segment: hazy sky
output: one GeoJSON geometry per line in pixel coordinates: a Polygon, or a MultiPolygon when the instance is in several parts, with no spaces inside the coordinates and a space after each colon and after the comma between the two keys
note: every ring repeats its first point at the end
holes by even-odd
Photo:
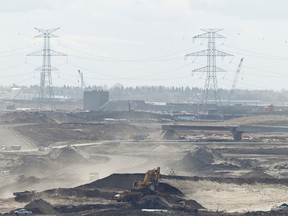
{"type": "Polygon", "coordinates": [[[42,49],[43,40],[33,38],[39,34],[34,27],[45,29],[62,27],[54,33],[60,37],[51,40],[52,49],[65,53],[69,57],[52,57],[52,65],[60,69],[53,73],[53,84],[58,86],[67,85],[80,86],[79,80],[78,69],[84,73],[84,78],[87,85],[105,85],[110,86],[120,83],[126,86],[153,85],[203,87],[206,77],[205,73],[190,73],[194,69],[205,66],[206,62],[205,57],[191,57],[184,61],[184,54],[206,49],[207,41],[200,39],[193,41],[191,37],[204,33],[199,29],[214,28],[224,29],[220,32],[226,39],[218,39],[216,43],[217,49],[233,54],[235,57],[217,58],[217,65],[228,71],[224,73],[218,73],[218,83],[220,88],[230,88],[240,59],[244,57],[243,67],[238,81],[237,88],[246,89],[288,89],[288,29],[288,1],[282,0],[156,0],[0,0],[1,5],[0,10],[1,37],[0,44],[0,85],[22,85],[39,84],[39,72],[33,70],[42,64],[42,57],[26,57],[26,54],[42,49]]]}

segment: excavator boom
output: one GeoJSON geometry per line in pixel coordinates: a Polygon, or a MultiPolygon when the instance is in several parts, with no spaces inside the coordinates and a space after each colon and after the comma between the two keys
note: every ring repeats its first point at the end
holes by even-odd
{"type": "Polygon", "coordinates": [[[145,175],[142,181],[137,181],[133,183],[133,187],[138,189],[153,186],[153,187],[157,186],[160,178],[160,167],[157,167],[157,169],[148,170],[145,175]]]}
{"type": "Polygon", "coordinates": [[[115,195],[114,198],[115,200],[116,198],[117,202],[122,202],[139,200],[142,196],[149,194],[153,194],[155,193],[155,189],[158,185],[160,177],[160,167],[157,167],[157,169],[148,170],[145,174],[145,175],[142,181],[134,181],[133,183],[133,187],[134,189],[130,191],[125,191],[121,193],[115,195]]]}

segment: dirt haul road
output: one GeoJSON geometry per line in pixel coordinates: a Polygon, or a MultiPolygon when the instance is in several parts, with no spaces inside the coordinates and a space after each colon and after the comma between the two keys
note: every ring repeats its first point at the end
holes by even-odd
{"type": "Polygon", "coordinates": [[[15,130],[13,128],[21,125],[0,125],[0,138],[1,136],[0,143],[0,147],[6,147],[11,148],[12,145],[20,145],[22,150],[27,150],[35,148],[35,146],[32,140],[31,140],[25,136],[22,135],[15,130]]]}

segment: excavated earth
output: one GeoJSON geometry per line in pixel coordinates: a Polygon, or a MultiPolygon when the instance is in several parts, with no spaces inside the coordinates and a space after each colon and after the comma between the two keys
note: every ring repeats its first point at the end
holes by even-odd
{"type": "MultiPolygon", "coordinates": [[[[15,209],[23,207],[40,215],[149,215],[236,215],[258,215],[288,215],[285,211],[271,212],[270,208],[288,202],[288,162],[287,157],[288,147],[285,133],[273,134],[244,134],[243,142],[232,142],[231,134],[214,131],[194,131],[189,134],[181,134],[181,140],[177,135],[171,140],[163,140],[162,123],[159,115],[142,112],[66,113],[62,112],[16,112],[6,114],[0,117],[0,130],[3,140],[8,142],[0,154],[0,195],[1,199],[0,212],[4,215],[12,215],[15,209]],[[161,166],[161,179],[156,193],[144,196],[133,202],[116,202],[113,198],[115,194],[132,189],[132,181],[142,180],[146,170],[161,166]],[[16,202],[12,194],[27,190],[36,192],[21,202],[16,202]],[[21,152],[5,148],[15,144],[23,146],[21,152]],[[164,212],[146,212],[142,209],[164,210],[164,212]],[[201,137],[197,140],[188,137],[201,137]],[[17,143],[9,142],[14,139],[17,143]]],[[[192,124],[233,125],[239,124],[283,126],[288,125],[288,118],[284,116],[252,116],[221,122],[196,122],[192,124]]]]}

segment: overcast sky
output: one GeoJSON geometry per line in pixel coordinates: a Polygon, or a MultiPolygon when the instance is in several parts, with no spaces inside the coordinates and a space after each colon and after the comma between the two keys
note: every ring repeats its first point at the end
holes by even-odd
{"type": "Polygon", "coordinates": [[[78,70],[82,71],[87,85],[102,85],[112,86],[119,83],[125,86],[150,85],[203,87],[206,77],[206,73],[191,73],[193,69],[205,66],[206,62],[205,57],[191,57],[184,61],[184,54],[207,49],[207,41],[202,39],[193,41],[192,37],[203,33],[202,29],[223,29],[220,33],[227,39],[216,39],[217,49],[230,53],[233,57],[217,58],[217,65],[228,72],[217,74],[219,87],[230,89],[240,60],[244,56],[243,65],[236,88],[247,89],[288,89],[288,29],[288,1],[282,0],[156,0],[0,0],[1,5],[0,10],[1,37],[0,44],[0,85],[30,85],[39,84],[39,72],[33,70],[42,65],[42,58],[25,55],[42,49],[43,40],[33,38],[40,33],[33,28],[47,29],[61,27],[54,33],[60,37],[51,40],[51,48],[57,51],[65,53],[69,57],[52,57],[52,65],[60,70],[53,73],[53,84],[57,86],[67,85],[80,86],[78,70]]]}

